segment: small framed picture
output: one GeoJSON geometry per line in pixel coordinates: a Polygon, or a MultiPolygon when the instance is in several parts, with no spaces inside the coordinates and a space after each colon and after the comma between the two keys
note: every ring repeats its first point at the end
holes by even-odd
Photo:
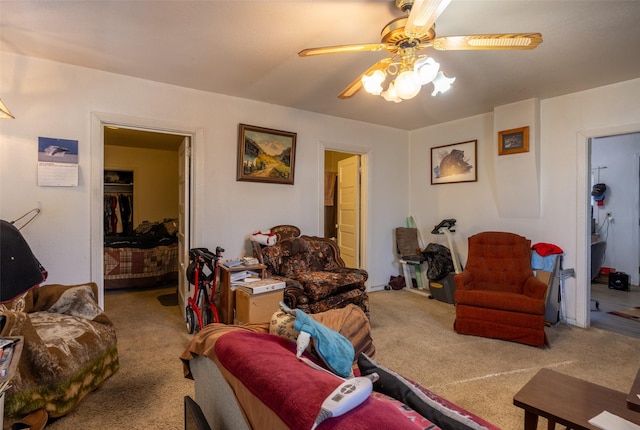
{"type": "Polygon", "coordinates": [[[270,129],[243,124],[239,124],[237,172],[237,181],[247,181],[273,183],[288,184],[293,185],[296,142],[296,133],[270,129]]]}
{"type": "Polygon", "coordinates": [[[529,126],[498,132],[498,155],[504,155],[528,152],[529,150],[529,126]]]}
{"type": "Polygon", "coordinates": [[[439,184],[465,182],[473,182],[477,181],[477,161],[476,157],[477,145],[477,140],[470,141],[447,145],[431,148],[431,185],[439,184]]]}

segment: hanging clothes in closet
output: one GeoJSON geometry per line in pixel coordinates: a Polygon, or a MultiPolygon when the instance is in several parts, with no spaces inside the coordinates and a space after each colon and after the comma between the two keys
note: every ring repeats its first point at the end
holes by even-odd
{"type": "Polygon", "coordinates": [[[115,193],[105,192],[104,197],[104,232],[105,236],[122,235],[130,235],[133,231],[133,210],[133,197],[132,193],[124,192],[115,193]]]}

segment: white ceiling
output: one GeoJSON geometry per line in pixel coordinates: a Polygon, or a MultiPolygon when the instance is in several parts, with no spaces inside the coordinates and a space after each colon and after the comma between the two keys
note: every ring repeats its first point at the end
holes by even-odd
{"type": "Polygon", "coordinates": [[[535,0],[453,0],[436,22],[437,36],[492,33],[541,32],[543,44],[533,51],[431,51],[448,75],[457,78],[452,90],[435,98],[427,87],[414,99],[395,104],[361,91],[352,99],[340,100],[336,96],[365,69],[387,54],[383,52],[366,52],[299,58],[296,53],[304,48],[331,45],[379,42],[381,29],[391,20],[401,15],[391,0],[329,1],[308,0],[274,1],[270,0],[202,1],[64,1],[0,0],[0,50],[156,81],[409,130],[492,111],[494,107],[529,98],[547,98],[640,77],[640,1],[592,0],[549,1],[535,0]]]}

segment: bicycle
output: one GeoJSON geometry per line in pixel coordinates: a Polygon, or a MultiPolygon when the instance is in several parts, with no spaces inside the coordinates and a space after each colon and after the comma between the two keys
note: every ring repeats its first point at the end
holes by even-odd
{"type": "Polygon", "coordinates": [[[225,249],[218,246],[213,254],[206,248],[194,248],[189,251],[190,261],[191,261],[187,269],[187,281],[195,286],[193,296],[188,298],[186,307],[185,320],[187,328],[189,334],[193,334],[196,330],[200,330],[210,323],[220,321],[219,314],[214,302],[217,283],[217,274],[219,262],[225,249]]]}

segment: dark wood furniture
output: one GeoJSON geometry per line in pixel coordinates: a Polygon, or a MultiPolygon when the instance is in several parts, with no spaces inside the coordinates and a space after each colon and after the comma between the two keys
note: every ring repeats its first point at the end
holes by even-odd
{"type": "Polygon", "coordinates": [[[549,420],[548,429],[555,429],[555,423],[562,424],[573,430],[600,430],[587,421],[604,411],[609,412],[634,423],[640,424],[640,413],[628,409],[626,401],[627,395],[623,393],[548,369],[541,369],[513,398],[514,405],[525,410],[523,430],[537,430],[538,417],[542,416],[549,420]]]}
{"type": "Polygon", "coordinates": [[[640,397],[638,397],[640,394],[640,371],[639,369],[633,384],[629,393],[627,397],[627,406],[628,408],[637,412],[640,412],[640,397]]]}

